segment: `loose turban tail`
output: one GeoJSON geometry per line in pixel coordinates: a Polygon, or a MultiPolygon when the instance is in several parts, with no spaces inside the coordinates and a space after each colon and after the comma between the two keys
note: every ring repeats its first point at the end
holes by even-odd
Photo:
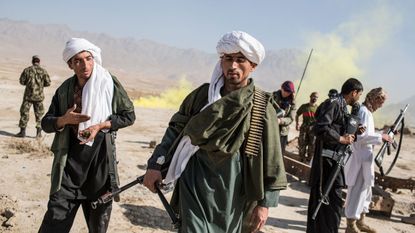
{"type": "MultiPolygon", "coordinates": [[[[239,31],[231,31],[233,32],[226,33],[219,41],[216,48],[219,55],[221,55],[241,52],[245,56],[252,62],[259,64],[262,62],[265,56],[265,50],[261,43],[247,33],[239,31]]],[[[164,183],[168,183],[175,182],[180,177],[186,166],[190,158],[198,151],[199,147],[191,144],[190,136],[184,134],[175,151],[165,179],[164,178],[164,183]]],[[[202,108],[201,112],[208,106],[221,98],[220,89],[224,84],[223,73],[220,62],[218,61],[213,71],[209,87],[208,96],[208,104],[202,108]]]]}
{"type": "MultiPolygon", "coordinates": [[[[91,75],[83,88],[82,95],[82,109],[81,113],[92,117],[87,121],[79,123],[78,131],[84,130],[92,126],[106,121],[112,113],[112,101],[114,93],[114,83],[111,74],[106,69],[102,67],[101,49],[87,40],[82,38],[71,38],[66,44],[63,53],[63,59],[66,63],[75,55],[83,51],[87,51],[91,53],[94,59],[94,66],[91,75]]],[[[89,146],[92,146],[94,140],[85,143],[89,146]]],[[[86,139],[78,135],[78,140],[85,141],[86,139]]],[[[109,129],[103,129],[102,131],[106,133],[109,129]]]]}
{"type": "Polygon", "coordinates": [[[256,39],[247,33],[242,31],[232,31],[223,35],[219,41],[216,47],[217,51],[220,56],[223,56],[224,54],[228,54],[241,52],[247,59],[254,63],[258,65],[264,60],[265,56],[265,50],[262,44],[256,39]]]}
{"type": "Polygon", "coordinates": [[[75,55],[80,52],[84,51],[88,51],[89,52],[93,55],[95,62],[99,64],[100,65],[102,65],[101,53],[101,49],[87,40],[82,38],[72,38],[66,42],[66,45],[63,52],[63,59],[66,63],[67,62],[75,55]]]}

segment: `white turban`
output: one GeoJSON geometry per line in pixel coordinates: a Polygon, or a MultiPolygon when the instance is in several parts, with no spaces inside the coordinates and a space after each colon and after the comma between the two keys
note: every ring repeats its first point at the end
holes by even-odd
{"type": "Polygon", "coordinates": [[[101,49],[87,40],[82,38],[71,38],[71,39],[67,41],[65,48],[63,52],[63,59],[66,63],[67,62],[75,55],[79,53],[79,52],[86,51],[90,52],[93,56],[95,61],[96,62],[101,65],[102,65],[101,53],[101,49]]]}
{"type": "MultiPolygon", "coordinates": [[[[232,31],[223,35],[217,44],[216,48],[219,55],[222,56],[225,54],[229,54],[241,52],[248,60],[258,65],[264,60],[265,56],[265,50],[263,46],[260,42],[250,35],[245,32],[239,31],[232,31]]],[[[220,98],[220,88],[224,85],[224,81],[222,77],[223,73],[220,60],[216,65],[212,74],[209,89],[208,95],[210,103],[215,101],[220,98]]]]}
{"type": "Polygon", "coordinates": [[[264,60],[265,56],[265,50],[263,46],[260,42],[250,35],[244,32],[240,31],[233,31],[225,34],[222,37],[219,41],[216,47],[217,51],[220,56],[223,56],[224,54],[228,54],[241,52],[247,59],[254,63],[258,65],[264,60]]]}
{"type": "MultiPolygon", "coordinates": [[[[79,131],[86,129],[91,126],[106,121],[112,113],[112,104],[114,85],[112,77],[108,71],[101,66],[102,62],[101,55],[101,49],[87,40],[82,38],[71,38],[66,44],[66,46],[63,52],[63,59],[66,63],[74,56],[80,52],[87,51],[91,53],[94,59],[94,66],[91,75],[83,88],[82,95],[82,109],[81,113],[91,117],[88,121],[80,123],[78,129],[79,131]]],[[[93,145],[93,140],[85,144],[91,146],[93,145]]],[[[82,141],[86,139],[79,136],[77,137],[82,141]]],[[[108,129],[103,129],[102,132],[108,132],[108,129]]]]}

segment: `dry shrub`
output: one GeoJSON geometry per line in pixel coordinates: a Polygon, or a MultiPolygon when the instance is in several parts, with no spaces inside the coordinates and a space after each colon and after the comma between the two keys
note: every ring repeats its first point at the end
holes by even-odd
{"type": "Polygon", "coordinates": [[[7,147],[15,153],[17,154],[28,153],[32,155],[47,156],[52,155],[52,152],[51,152],[49,147],[45,144],[42,138],[38,139],[29,139],[15,138],[11,138],[7,143],[7,147]]]}

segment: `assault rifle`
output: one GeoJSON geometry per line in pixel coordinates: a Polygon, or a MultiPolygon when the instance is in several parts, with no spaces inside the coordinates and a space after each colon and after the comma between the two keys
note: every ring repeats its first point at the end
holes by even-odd
{"type": "Polygon", "coordinates": [[[389,174],[397,160],[400,150],[403,136],[404,120],[404,115],[408,108],[409,104],[408,104],[404,107],[405,108],[400,110],[400,114],[399,115],[392,126],[391,126],[387,132],[388,135],[393,139],[398,129],[400,128],[401,133],[399,143],[398,145],[394,140],[392,143],[388,142],[384,142],[375,158],[375,162],[378,167],[380,172],[382,176],[389,174]],[[390,149],[391,144],[394,149],[396,149],[396,153],[395,157],[393,161],[385,173],[382,164],[384,157],[386,151],[389,156],[391,153],[391,147],[390,149]]]}
{"type": "MultiPolygon", "coordinates": [[[[344,149],[338,152],[336,152],[338,159],[339,160],[336,160],[335,168],[330,174],[328,181],[329,182],[325,185],[324,190],[320,197],[319,202],[312,216],[313,221],[316,217],[322,204],[329,205],[329,200],[328,196],[336,179],[340,172],[347,162],[350,157],[352,153],[351,147],[352,146],[348,145],[343,147],[345,148],[344,149]]],[[[319,169],[323,169],[322,167],[319,169]]]]}
{"type": "MultiPolygon", "coordinates": [[[[135,180],[111,192],[108,192],[99,197],[96,201],[92,202],[91,201],[91,206],[94,210],[95,209],[100,205],[110,202],[111,200],[122,192],[137,184],[143,184],[144,176],[145,175],[142,175],[135,180]]],[[[168,202],[164,195],[160,189],[161,185],[156,185],[156,191],[161,201],[171,220],[174,228],[177,229],[180,227],[180,220],[168,202]]]]}
{"type": "MultiPolygon", "coordinates": [[[[320,158],[320,169],[323,169],[323,157],[329,157],[335,161],[334,169],[331,172],[328,181],[325,185],[324,190],[321,191],[319,201],[317,206],[312,216],[312,218],[314,221],[322,204],[329,205],[329,198],[328,196],[337,177],[349,159],[353,152],[350,145],[341,145],[334,153],[329,155],[325,154],[323,155],[324,149],[322,152],[320,158]]],[[[360,103],[355,103],[352,107],[351,114],[346,114],[346,123],[347,121],[346,130],[346,134],[355,134],[361,133],[360,130],[362,126],[360,124],[360,117],[359,119],[358,114],[360,107],[360,103]]],[[[322,182],[323,177],[320,177],[320,182],[322,182]]]]}

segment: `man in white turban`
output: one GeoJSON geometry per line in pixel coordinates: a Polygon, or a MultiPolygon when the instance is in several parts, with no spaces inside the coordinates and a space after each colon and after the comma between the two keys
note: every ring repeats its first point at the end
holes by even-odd
{"type": "Polygon", "coordinates": [[[357,135],[357,140],[353,144],[353,151],[352,155],[345,165],[345,175],[347,187],[347,196],[345,206],[345,215],[347,219],[347,224],[346,233],[363,232],[376,233],[376,230],[365,223],[365,215],[369,212],[369,208],[372,198],[372,186],[374,186],[375,180],[374,155],[373,156],[374,145],[379,145],[386,141],[391,142],[392,140],[388,134],[375,131],[375,126],[373,117],[373,113],[382,107],[387,98],[387,94],[383,88],[379,87],[369,91],[364,101],[359,110],[358,115],[360,119],[360,124],[367,128],[362,135],[357,135]]]}
{"type": "Polygon", "coordinates": [[[148,163],[148,168],[144,180],[144,185],[154,192],[156,186],[164,179],[164,183],[175,182],[175,189],[171,202],[173,208],[182,220],[179,232],[236,232],[258,232],[265,223],[268,216],[268,208],[277,206],[280,189],[286,188],[286,178],[281,153],[278,128],[277,111],[274,107],[271,96],[255,87],[251,74],[263,60],[265,56],[264,48],[261,43],[247,33],[239,31],[232,31],[224,35],[217,44],[217,50],[220,58],[212,74],[211,82],[202,85],[186,97],[177,113],[173,115],[162,141],[156,148],[148,163]],[[254,93],[262,96],[262,109],[255,113],[262,123],[259,132],[258,150],[252,151],[246,146],[248,132],[255,131],[251,126],[254,93]]]}
{"type": "Polygon", "coordinates": [[[56,133],[51,149],[54,154],[51,176],[51,187],[48,208],[39,230],[40,233],[53,232],[69,232],[79,207],[82,206],[89,232],[106,232],[108,227],[113,202],[103,204],[95,209],[91,208],[90,202],[95,200],[106,192],[118,188],[118,176],[116,167],[115,148],[115,135],[118,129],[134,124],[135,118],[134,107],[126,92],[115,76],[111,75],[107,70],[102,67],[101,49],[83,38],[72,38],[66,44],[63,54],[63,59],[74,72],[74,76],[67,79],[56,91],[48,111],[41,122],[42,128],[46,133],[56,133]]]}

